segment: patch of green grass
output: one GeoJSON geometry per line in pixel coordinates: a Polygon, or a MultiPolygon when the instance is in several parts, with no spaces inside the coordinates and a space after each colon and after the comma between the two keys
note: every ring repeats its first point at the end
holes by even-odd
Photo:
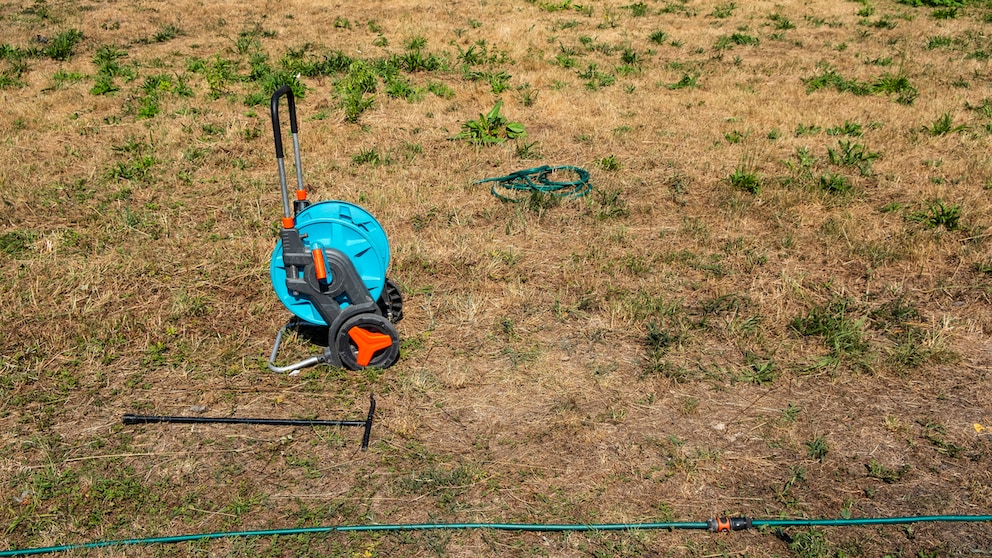
{"type": "Polygon", "coordinates": [[[835,555],[834,551],[829,546],[823,533],[814,529],[810,529],[801,531],[792,535],[788,544],[788,548],[796,558],[828,558],[835,555]]]}
{"type": "Polygon", "coordinates": [[[907,105],[911,105],[919,93],[916,88],[910,82],[908,77],[900,72],[896,74],[885,73],[873,82],[869,88],[869,91],[874,94],[883,94],[896,97],[896,102],[907,105]]]}
{"type": "Polygon", "coordinates": [[[60,68],[52,76],[53,87],[57,89],[65,88],[67,85],[80,82],[86,77],[78,72],[70,72],[60,68]]]}
{"type": "Polygon", "coordinates": [[[904,465],[898,468],[889,467],[874,459],[872,459],[865,465],[868,477],[877,479],[889,484],[897,482],[909,471],[909,465],[904,465]]]}
{"type": "Polygon", "coordinates": [[[98,67],[94,85],[89,93],[96,95],[102,95],[118,91],[119,89],[115,81],[117,77],[129,81],[135,79],[137,73],[131,66],[123,66],[120,61],[128,56],[127,52],[113,45],[101,45],[93,56],[93,63],[98,67]]]}
{"type": "Polygon", "coordinates": [[[603,170],[615,172],[621,169],[622,165],[615,155],[611,155],[601,159],[596,162],[597,166],[603,170]]]}
{"type": "Polygon", "coordinates": [[[855,122],[845,120],[843,125],[832,127],[826,130],[827,135],[832,136],[838,136],[861,137],[863,134],[863,126],[855,122]]]}
{"type": "Polygon", "coordinates": [[[849,180],[843,175],[831,173],[825,173],[819,177],[819,185],[820,189],[832,194],[842,194],[851,191],[852,186],[849,180]]]}
{"type": "Polygon", "coordinates": [[[698,82],[699,74],[690,74],[686,73],[677,82],[667,85],[667,88],[671,90],[677,90],[681,89],[694,88],[698,87],[698,82]]]}
{"type": "Polygon", "coordinates": [[[0,252],[15,258],[23,255],[28,252],[36,236],[29,231],[19,230],[15,230],[0,235],[0,252]]]}
{"type": "Polygon", "coordinates": [[[681,326],[663,321],[651,321],[646,324],[647,333],[645,341],[647,362],[645,370],[647,374],[660,374],[673,379],[683,381],[689,378],[684,369],[672,366],[667,360],[667,354],[670,349],[679,345],[685,340],[685,332],[681,326]]]}
{"type": "Polygon", "coordinates": [[[494,95],[498,95],[510,89],[510,80],[512,76],[508,73],[504,71],[485,71],[481,72],[466,72],[466,79],[473,81],[480,81],[488,83],[491,91],[494,95]]]}
{"type": "Polygon", "coordinates": [[[737,32],[727,36],[722,36],[718,38],[713,47],[716,50],[727,50],[736,46],[756,46],[760,44],[760,40],[752,35],[745,33],[737,32]]]}
{"type": "Polygon", "coordinates": [[[621,8],[628,10],[632,17],[643,17],[648,15],[649,10],[649,6],[644,2],[635,2],[637,3],[626,5],[621,8]]]}
{"type": "Polygon", "coordinates": [[[28,71],[28,66],[27,62],[19,58],[8,58],[3,60],[0,66],[0,89],[16,88],[21,87],[25,84],[21,79],[24,73],[28,71]]]}
{"type": "Polygon", "coordinates": [[[851,140],[838,140],[838,148],[828,148],[828,158],[831,164],[857,168],[863,177],[870,175],[873,161],[881,157],[881,153],[869,151],[865,145],[851,140]]]}
{"type": "Polygon", "coordinates": [[[726,2],[728,3],[718,4],[710,14],[710,16],[715,18],[722,19],[728,18],[732,16],[734,11],[737,7],[734,2],[726,2]]]}
{"type": "Polygon", "coordinates": [[[849,301],[838,299],[826,305],[819,305],[812,308],[804,315],[793,318],[789,324],[790,328],[801,336],[821,336],[832,357],[839,358],[860,356],[867,352],[869,345],[863,334],[866,318],[851,318],[848,311],[849,301]]]}
{"type": "Polygon", "coordinates": [[[778,31],[783,31],[793,29],[796,27],[794,23],[784,15],[780,13],[774,13],[768,16],[768,18],[774,25],[774,29],[778,31]]]}
{"type": "Polygon", "coordinates": [[[598,69],[598,64],[594,63],[590,63],[585,70],[577,72],[578,77],[586,81],[585,85],[588,90],[595,90],[615,84],[616,78],[611,74],[598,69]]]}
{"type": "Polygon", "coordinates": [[[957,18],[959,11],[959,6],[951,6],[936,9],[930,12],[930,16],[932,19],[939,20],[948,20],[957,18]]]}
{"type": "Polygon", "coordinates": [[[184,35],[186,34],[181,28],[174,24],[166,24],[157,30],[153,36],[151,41],[158,43],[163,43],[184,35]]]}
{"type": "Polygon", "coordinates": [[[76,29],[69,29],[69,30],[59,33],[50,39],[48,44],[44,48],[44,54],[54,60],[63,61],[69,60],[72,56],[76,46],[84,37],[82,32],[76,29]]]}
{"type": "Polygon", "coordinates": [[[818,461],[823,462],[829,451],[829,445],[824,434],[808,441],[805,444],[808,456],[818,461]]]}
{"type": "Polygon", "coordinates": [[[959,228],[962,209],[960,205],[946,202],[939,197],[928,202],[925,210],[914,212],[909,215],[910,220],[922,223],[929,228],[936,228],[941,227],[949,231],[953,231],[959,228]]]}
{"type": "Polygon", "coordinates": [[[927,126],[923,126],[922,130],[930,136],[942,136],[954,133],[959,133],[967,130],[967,125],[961,124],[955,125],[952,116],[948,113],[944,113],[927,126]]]}
{"type": "Polygon", "coordinates": [[[946,48],[950,47],[955,43],[952,37],[940,35],[936,35],[929,38],[925,48],[928,50],[932,50],[940,48],[946,48]]]}
{"type": "Polygon", "coordinates": [[[351,160],[354,165],[369,165],[373,167],[391,163],[389,154],[383,154],[375,147],[367,149],[363,149],[357,154],[353,156],[351,160]]]}
{"type": "Polygon", "coordinates": [[[530,160],[542,159],[543,155],[541,151],[539,142],[531,142],[521,141],[516,144],[515,150],[515,154],[519,159],[530,160]]]}
{"type": "Polygon", "coordinates": [[[512,60],[507,52],[489,44],[484,40],[480,39],[465,49],[460,46],[456,45],[458,50],[457,59],[463,63],[470,66],[491,66],[512,64],[512,60]]]}
{"type": "Polygon", "coordinates": [[[803,79],[808,94],[821,89],[828,88],[861,96],[872,94],[882,94],[896,97],[896,101],[902,104],[912,104],[918,94],[916,89],[910,82],[907,76],[901,73],[893,74],[885,73],[869,83],[843,77],[832,67],[828,64],[821,64],[818,69],[819,73],[812,77],[803,79]]]}
{"type": "Polygon", "coordinates": [[[760,193],[762,185],[762,179],[755,169],[755,163],[746,156],[735,168],[728,178],[730,184],[733,188],[755,195],[760,193]]]}
{"type": "Polygon", "coordinates": [[[623,195],[622,190],[618,188],[612,189],[602,189],[598,188],[594,190],[594,210],[596,218],[600,220],[609,219],[618,219],[627,217],[630,213],[629,207],[627,202],[623,195]]]}

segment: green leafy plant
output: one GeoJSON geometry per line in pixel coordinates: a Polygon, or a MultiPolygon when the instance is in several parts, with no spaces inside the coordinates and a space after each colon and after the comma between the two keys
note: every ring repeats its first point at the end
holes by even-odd
{"type": "Polygon", "coordinates": [[[710,16],[716,18],[722,19],[727,18],[733,15],[733,13],[736,8],[736,4],[732,2],[727,2],[729,3],[720,4],[716,6],[710,16]]]}
{"type": "Polygon", "coordinates": [[[940,35],[934,35],[936,36],[931,36],[928,40],[926,47],[927,50],[933,50],[939,48],[946,48],[952,46],[954,41],[951,37],[940,35]]]}
{"type": "Polygon", "coordinates": [[[578,71],[578,77],[585,80],[587,89],[594,90],[611,85],[617,80],[612,74],[599,70],[597,63],[590,63],[584,71],[578,71]]]}
{"type": "Polygon", "coordinates": [[[756,385],[761,385],[772,382],[776,379],[777,375],[775,363],[774,359],[765,359],[753,354],[746,355],[747,366],[743,369],[739,375],[739,380],[756,385]]]}
{"type": "Polygon", "coordinates": [[[826,440],[825,436],[821,435],[805,443],[807,449],[807,453],[810,457],[819,461],[823,462],[829,450],[829,445],[826,440]]]}
{"type": "Polygon", "coordinates": [[[853,319],[848,316],[848,300],[836,300],[825,306],[815,306],[805,315],[797,317],[790,321],[790,328],[800,335],[822,337],[832,356],[836,358],[861,355],[868,350],[868,344],[863,335],[865,319],[853,319]]]}
{"type": "Polygon", "coordinates": [[[391,160],[389,154],[381,154],[377,148],[373,147],[368,149],[363,149],[357,154],[352,157],[352,163],[355,165],[368,165],[375,167],[384,164],[390,164],[391,160]]]}
{"type": "Polygon", "coordinates": [[[756,172],[754,161],[749,157],[745,156],[740,161],[728,178],[730,185],[737,189],[748,193],[755,194],[759,194],[762,186],[762,177],[756,172]]]}
{"type": "Polygon", "coordinates": [[[945,113],[936,119],[928,126],[923,126],[923,131],[932,136],[941,136],[961,132],[967,130],[967,126],[962,124],[960,125],[954,125],[953,118],[949,113],[945,113]]]}
{"type": "Polygon", "coordinates": [[[889,484],[897,482],[909,471],[909,465],[904,465],[896,469],[889,467],[872,458],[867,465],[866,463],[867,476],[871,478],[875,478],[889,484]]]}
{"type": "Polygon", "coordinates": [[[941,199],[937,198],[928,202],[928,206],[926,210],[913,213],[909,216],[910,220],[922,223],[929,228],[933,228],[942,227],[949,231],[957,230],[960,226],[961,206],[957,204],[951,204],[947,203],[941,199]]]}
{"type": "Polygon", "coordinates": [[[526,133],[524,126],[520,123],[507,120],[500,112],[503,104],[501,99],[488,113],[479,115],[478,119],[466,121],[462,126],[462,131],[451,139],[464,140],[473,145],[490,146],[500,144],[506,141],[524,137],[526,133]]]}
{"type": "Polygon", "coordinates": [[[718,38],[714,46],[714,50],[726,50],[736,46],[755,46],[761,43],[758,38],[748,34],[739,32],[726,36],[722,36],[718,38]]]}
{"type": "Polygon", "coordinates": [[[820,89],[829,88],[842,92],[848,92],[857,95],[868,95],[873,94],[894,95],[899,104],[911,104],[919,93],[903,73],[890,74],[886,73],[869,83],[843,77],[830,64],[822,64],[818,66],[819,73],[811,78],[803,79],[808,94],[820,89]]]}
{"type": "Polygon", "coordinates": [[[837,165],[854,167],[859,170],[862,176],[866,176],[870,174],[873,161],[881,157],[881,153],[869,151],[865,145],[848,140],[838,140],[838,149],[828,148],[828,157],[831,164],[837,165]]]}
{"type": "Polygon", "coordinates": [[[674,90],[689,88],[694,88],[698,87],[698,82],[699,74],[689,74],[687,73],[677,82],[667,85],[667,89],[674,90]]]}
{"type": "Polygon", "coordinates": [[[83,33],[76,29],[71,29],[55,35],[44,49],[44,54],[55,60],[64,61],[69,60],[73,53],[75,47],[83,38],[83,33]]]}
{"type": "Polygon", "coordinates": [[[863,135],[863,129],[862,125],[855,122],[845,121],[843,125],[832,127],[826,130],[827,135],[832,136],[842,136],[859,137],[863,135]]]}
{"type": "Polygon", "coordinates": [[[782,31],[796,28],[795,27],[795,24],[785,16],[779,13],[774,13],[767,18],[774,23],[774,28],[777,30],[782,31]]]}
{"type": "Polygon", "coordinates": [[[90,92],[95,95],[102,95],[116,91],[120,88],[115,84],[115,78],[120,77],[128,81],[134,79],[136,74],[133,68],[122,66],[120,60],[128,56],[127,52],[112,45],[104,45],[98,48],[93,58],[93,62],[98,69],[94,85],[90,92]]]}
{"type": "Polygon", "coordinates": [[[845,176],[839,174],[829,173],[825,173],[819,177],[819,185],[821,189],[827,192],[836,194],[845,193],[851,190],[851,184],[845,176]]]}
{"type": "Polygon", "coordinates": [[[632,4],[621,7],[630,11],[632,17],[643,17],[648,14],[649,8],[647,4],[643,2],[639,2],[632,4]]]}
{"type": "Polygon", "coordinates": [[[622,165],[615,155],[611,155],[601,159],[597,161],[597,166],[602,169],[608,171],[617,171],[621,169],[622,165]]]}
{"type": "Polygon", "coordinates": [[[173,24],[167,24],[159,29],[153,36],[152,40],[157,43],[167,42],[168,41],[183,35],[186,33],[181,28],[173,24]]]}
{"type": "Polygon", "coordinates": [[[375,95],[378,85],[378,76],[372,67],[364,61],[356,60],[351,63],[347,75],[336,84],[341,100],[341,104],[345,114],[345,119],[349,122],[356,122],[362,113],[373,105],[375,101],[375,95]]]}
{"type": "Polygon", "coordinates": [[[521,159],[540,159],[543,157],[538,142],[530,142],[522,141],[517,143],[515,151],[516,156],[521,159]]]}

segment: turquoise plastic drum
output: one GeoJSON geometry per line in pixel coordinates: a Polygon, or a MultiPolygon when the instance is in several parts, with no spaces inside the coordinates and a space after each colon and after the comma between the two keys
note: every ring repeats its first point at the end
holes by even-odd
{"type": "MultiPolygon", "coordinates": [[[[326,201],[313,204],[296,215],[296,226],[303,238],[304,245],[307,250],[332,248],[341,251],[350,259],[373,299],[378,300],[384,287],[390,256],[388,241],[384,231],[377,221],[361,207],[343,201],[326,201]]],[[[311,324],[323,326],[328,325],[307,296],[294,296],[286,287],[287,270],[283,263],[283,249],[281,239],[273,251],[270,263],[270,275],[273,287],[279,299],[293,314],[311,324]]],[[[349,304],[348,298],[342,297],[336,301],[344,308],[349,304]]]]}

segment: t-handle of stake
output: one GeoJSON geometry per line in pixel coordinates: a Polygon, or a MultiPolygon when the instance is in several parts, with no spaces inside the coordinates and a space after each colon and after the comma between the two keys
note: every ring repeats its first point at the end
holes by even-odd
{"type": "Polygon", "coordinates": [[[361,447],[362,451],[366,451],[369,445],[372,425],[374,415],[376,407],[376,402],[373,394],[370,393],[370,405],[364,430],[361,447]]]}

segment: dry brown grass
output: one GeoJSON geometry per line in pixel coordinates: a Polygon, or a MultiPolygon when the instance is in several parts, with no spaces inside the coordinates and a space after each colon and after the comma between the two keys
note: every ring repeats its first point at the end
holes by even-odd
{"type": "MultiPolygon", "coordinates": [[[[0,130],[0,321],[0,546],[8,548],[213,531],[361,523],[484,522],[575,523],[698,521],[720,514],[817,518],[990,513],[992,440],[972,425],[992,425],[990,276],[992,109],[988,2],[970,2],[952,18],[894,2],[594,2],[555,12],[544,0],[464,2],[123,2],[12,0],[0,5],[3,46],[38,50],[69,29],[84,34],[68,60],[4,54],[0,130]],[[349,124],[335,86],[343,73],[301,79],[307,90],[300,102],[304,170],[312,198],[359,202],[382,222],[393,248],[390,275],[405,291],[402,359],[389,370],[352,373],[318,367],[295,377],[272,375],[263,366],[272,338],[287,316],[268,284],[268,263],[280,211],[267,110],[243,102],[263,86],[249,78],[251,55],[265,54],[270,68],[303,44],[369,61],[401,53],[418,36],[449,68],[403,75],[416,86],[443,82],[454,94],[408,101],[378,92],[374,105],[349,124]],[[380,400],[371,449],[359,453],[357,431],[222,427],[122,426],[122,413],[187,414],[196,406],[215,416],[360,417],[370,391],[380,400]],[[499,202],[473,181],[541,164],[582,166],[592,172],[593,193],[539,210],[499,202]],[[450,138],[499,99],[506,117],[524,125],[542,160],[520,159],[513,143],[483,149],[450,138]],[[890,94],[807,89],[827,65],[848,82],[870,85],[883,76],[903,76],[916,91],[910,104],[890,94]],[[496,96],[487,82],[466,80],[457,56],[481,41],[500,61],[475,70],[510,73],[509,89],[496,96]],[[96,94],[98,51],[111,45],[124,54],[114,93],[96,94]],[[862,169],[829,162],[843,142],[880,155],[862,169]],[[237,76],[212,93],[204,64],[227,60],[237,76]],[[155,115],[141,117],[146,79],[165,75],[155,115]],[[927,226],[936,200],[961,212],[955,227],[927,226]],[[594,89],[579,74],[594,66],[616,82],[594,89]],[[827,173],[842,176],[850,191],[830,194],[819,186],[827,173]],[[756,193],[733,186],[734,171],[761,180],[756,193]],[[374,149],[388,164],[357,164],[352,157],[374,149]],[[931,135],[944,114],[964,130],[931,135]],[[829,335],[800,334],[819,315],[829,335]],[[624,48],[636,56],[636,71],[622,72],[624,48]],[[836,135],[848,122],[860,126],[861,135],[836,135]],[[672,87],[688,75],[696,87],[672,87]]],[[[544,535],[472,531],[234,540],[92,553],[106,555],[692,556],[967,555],[992,551],[989,524],[819,529],[826,549],[759,532],[720,536],[692,532],[544,535]]]]}

